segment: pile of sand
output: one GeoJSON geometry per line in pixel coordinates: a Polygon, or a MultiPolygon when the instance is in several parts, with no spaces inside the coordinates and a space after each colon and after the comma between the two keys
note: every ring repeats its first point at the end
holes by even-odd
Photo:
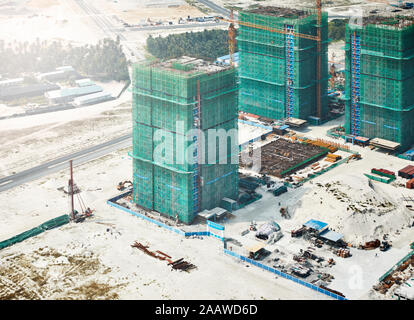
{"type": "Polygon", "coordinates": [[[369,179],[360,175],[342,175],[313,185],[298,201],[294,209],[294,221],[300,225],[310,219],[316,219],[328,223],[331,229],[344,234],[344,240],[354,244],[358,244],[378,238],[381,240],[384,234],[392,235],[398,230],[408,226],[411,221],[411,214],[398,200],[391,197],[382,191],[381,183],[369,183],[369,179]]]}

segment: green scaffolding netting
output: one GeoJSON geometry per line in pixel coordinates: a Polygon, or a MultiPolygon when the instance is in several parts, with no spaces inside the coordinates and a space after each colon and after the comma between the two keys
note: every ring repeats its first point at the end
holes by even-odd
{"type": "MultiPolygon", "coordinates": [[[[222,197],[237,199],[237,165],[225,164],[203,164],[196,166],[192,163],[195,149],[198,153],[204,147],[206,161],[213,154],[209,140],[208,130],[223,130],[227,132],[232,129],[237,129],[238,103],[236,71],[232,68],[214,67],[214,71],[200,69],[193,65],[189,67],[174,62],[168,67],[158,62],[138,64],[134,66],[133,87],[133,198],[135,203],[143,207],[163,213],[186,223],[191,223],[198,211],[219,206],[222,197]],[[205,140],[194,141],[191,137],[191,130],[196,128],[195,115],[198,103],[197,96],[197,81],[199,85],[201,122],[200,127],[205,134],[205,140]],[[194,183],[195,171],[200,172],[201,185],[196,187],[194,183]],[[197,199],[197,195],[201,195],[201,201],[197,199]]],[[[228,143],[225,159],[229,160],[234,152],[237,156],[238,149],[233,150],[228,143]]],[[[216,159],[219,155],[218,148],[221,142],[216,143],[216,159]]],[[[238,147],[238,140],[232,142],[238,147]]]]}
{"type": "MultiPolygon", "coordinates": [[[[287,116],[288,102],[287,93],[287,59],[289,59],[292,66],[292,81],[291,85],[292,91],[290,99],[292,107],[291,116],[297,118],[306,119],[310,116],[317,116],[317,41],[299,37],[293,37],[291,56],[287,51],[287,35],[240,24],[238,40],[240,89],[239,97],[241,110],[247,112],[274,119],[281,119],[287,116]]],[[[284,31],[287,26],[292,26],[295,33],[317,36],[316,15],[311,11],[306,17],[298,19],[286,18],[247,12],[239,12],[239,21],[284,31]]],[[[327,95],[328,79],[328,57],[327,52],[328,42],[327,14],[323,13],[321,32],[322,37],[321,56],[321,109],[322,117],[326,116],[328,111],[328,99],[327,95]]]]}
{"type": "Polygon", "coordinates": [[[2,249],[23,241],[29,238],[33,237],[46,231],[60,226],[69,223],[70,219],[68,215],[63,215],[45,222],[39,226],[19,234],[9,239],[0,242],[0,249],[2,249]]]}
{"type": "Polygon", "coordinates": [[[380,138],[400,143],[400,150],[407,150],[414,142],[414,25],[402,26],[386,24],[367,24],[362,26],[348,25],[346,29],[346,42],[345,51],[346,55],[345,86],[345,128],[347,134],[354,134],[353,125],[354,118],[358,118],[360,131],[359,135],[371,138],[380,138]],[[360,36],[360,46],[359,81],[360,85],[359,92],[360,112],[356,116],[352,114],[352,95],[351,85],[355,71],[352,60],[352,35],[360,36]]]}

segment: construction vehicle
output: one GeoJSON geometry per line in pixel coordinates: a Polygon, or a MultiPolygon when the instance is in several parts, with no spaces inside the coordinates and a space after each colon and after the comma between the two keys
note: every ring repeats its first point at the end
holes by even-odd
{"type": "Polygon", "coordinates": [[[281,217],[288,219],[290,218],[290,215],[288,211],[288,208],[283,207],[279,209],[281,210],[280,211],[281,217]]]}
{"type": "Polygon", "coordinates": [[[126,189],[128,187],[125,185],[129,184],[129,187],[133,187],[131,186],[133,185],[131,181],[127,180],[128,181],[119,182],[118,186],[117,184],[117,189],[118,191],[122,191],[126,189]]]}
{"type": "Polygon", "coordinates": [[[311,271],[310,269],[302,266],[298,264],[295,265],[291,267],[291,271],[292,273],[301,277],[304,278],[310,275],[311,271]]]}
{"type": "Polygon", "coordinates": [[[383,251],[384,252],[388,250],[389,248],[390,250],[391,245],[388,243],[390,242],[384,241],[383,240],[380,246],[380,251],[383,251]]]}
{"type": "Polygon", "coordinates": [[[81,192],[80,188],[78,188],[74,182],[73,177],[73,162],[74,161],[70,160],[70,179],[68,183],[68,194],[70,198],[71,208],[71,212],[70,216],[71,220],[77,223],[82,222],[87,218],[89,218],[93,216],[93,210],[86,206],[80,194],[81,192]],[[74,199],[74,195],[76,194],[81,210],[80,214],[79,211],[75,210],[74,199]]]}
{"type": "Polygon", "coordinates": [[[249,227],[249,230],[252,231],[257,231],[257,223],[254,221],[252,221],[249,227]]]}
{"type": "Polygon", "coordinates": [[[301,227],[300,229],[294,230],[291,231],[291,237],[298,237],[302,236],[305,229],[305,227],[301,227]]]}
{"type": "Polygon", "coordinates": [[[360,160],[362,158],[360,154],[358,153],[356,154],[355,154],[352,155],[348,158],[347,163],[349,163],[349,161],[353,159],[360,160]]]}

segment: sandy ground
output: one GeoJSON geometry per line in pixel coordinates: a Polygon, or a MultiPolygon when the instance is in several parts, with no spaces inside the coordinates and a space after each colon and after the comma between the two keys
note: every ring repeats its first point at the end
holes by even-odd
{"type": "Polygon", "coordinates": [[[33,42],[38,38],[42,40],[61,40],[70,42],[74,44],[96,43],[100,39],[104,38],[104,35],[80,9],[73,0],[33,0],[29,1],[21,0],[15,1],[18,5],[11,8],[0,6],[0,38],[6,42],[21,41],[33,42]]]}
{"type": "Polygon", "coordinates": [[[0,164],[0,176],[4,176],[30,168],[39,164],[66,154],[78,151],[87,147],[108,141],[116,137],[129,133],[131,128],[131,93],[126,91],[119,99],[81,108],[17,118],[8,119],[0,121],[0,164]]]}
{"type": "MultiPolygon", "coordinates": [[[[87,205],[96,210],[94,218],[82,224],[71,224],[46,233],[1,251],[0,280],[7,288],[0,292],[0,296],[13,298],[90,299],[258,299],[323,299],[328,298],[283,279],[275,279],[271,274],[251,267],[247,268],[243,264],[223,255],[219,242],[213,239],[186,239],[108,206],[105,201],[116,193],[116,184],[131,177],[131,160],[127,148],[75,168],[75,181],[83,191],[82,196],[87,205]],[[135,240],[149,245],[151,250],[160,250],[177,259],[182,257],[199,267],[187,274],[173,271],[163,262],[147,256],[130,246],[135,240]],[[182,285],[184,279],[191,283],[202,284],[203,289],[195,292],[182,285]],[[94,264],[93,273],[85,266],[94,264]],[[67,275],[71,275],[74,281],[69,281],[67,275]],[[26,289],[16,293],[22,286],[26,289]],[[244,290],[239,290],[242,281],[244,290]],[[11,273],[6,270],[18,270],[11,273]]],[[[315,254],[327,258],[333,257],[337,263],[334,267],[320,266],[319,271],[333,274],[334,280],[328,286],[343,293],[349,298],[356,299],[375,297],[370,290],[380,276],[408,252],[408,245],[412,239],[412,229],[407,228],[405,216],[397,200],[400,193],[407,194],[408,189],[374,182],[374,189],[368,189],[362,176],[375,162],[376,166],[395,170],[407,164],[407,161],[366,149],[359,148],[364,159],[342,165],[314,180],[277,198],[264,190],[262,199],[235,213],[236,217],[226,222],[226,236],[244,241],[240,234],[254,220],[259,224],[271,220],[276,220],[286,235],[270,249],[276,248],[285,253],[287,261],[291,262],[291,256],[310,245],[304,240],[290,238],[288,232],[312,218],[326,221],[330,227],[344,234],[346,240],[357,244],[362,240],[371,240],[382,233],[387,233],[394,246],[388,252],[351,250],[353,257],[345,259],[337,257],[326,247],[317,250],[315,254]],[[359,194],[361,204],[369,198],[379,201],[391,201],[396,208],[388,213],[378,210],[374,204],[368,213],[356,215],[347,211],[344,204],[317,185],[339,180],[341,191],[353,199],[359,194]],[[288,207],[292,218],[287,220],[281,217],[279,211],[280,206],[288,207]],[[323,197],[323,204],[314,201],[323,197]]],[[[67,212],[69,205],[67,195],[56,189],[67,184],[68,172],[61,172],[1,193],[0,201],[3,205],[0,214],[0,238],[4,239],[33,227],[47,220],[67,212]]],[[[310,127],[306,135],[318,137],[336,122],[320,127],[310,127]]],[[[256,137],[257,131],[255,127],[241,126],[245,136],[256,137]]],[[[96,114],[91,111],[90,118],[96,114]]]]}
{"type": "MultiPolygon", "coordinates": [[[[4,285],[0,292],[0,297],[24,299],[30,298],[59,299],[115,299],[320,299],[327,298],[303,287],[298,295],[297,286],[293,283],[252,267],[247,267],[222,253],[222,244],[214,239],[186,239],[108,206],[104,201],[116,193],[115,184],[130,177],[131,161],[127,155],[128,150],[123,150],[75,168],[75,182],[84,191],[82,196],[87,205],[96,210],[94,218],[82,224],[71,224],[46,233],[1,251],[0,282],[4,285]],[[151,250],[160,250],[177,259],[182,257],[199,267],[189,273],[172,271],[166,263],[145,255],[140,251],[129,246],[136,240],[149,245],[151,250]]],[[[62,172],[0,194],[0,202],[4,204],[0,212],[0,234],[2,239],[12,233],[22,231],[50,218],[66,213],[69,207],[67,197],[56,188],[67,184],[68,172],[62,172]],[[25,193],[25,201],[20,200],[25,193]]]]}
{"type": "Polygon", "coordinates": [[[91,2],[97,6],[99,5],[101,11],[107,14],[115,14],[121,19],[130,24],[135,24],[145,22],[148,18],[152,21],[156,21],[160,20],[167,21],[172,20],[177,21],[180,17],[184,19],[188,16],[204,16],[204,14],[196,8],[188,4],[183,0],[179,1],[175,0],[159,1],[150,1],[146,0],[142,1],[132,1],[128,0],[115,2],[109,1],[103,2],[100,0],[95,0],[91,2]]]}
{"type": "MultiPolygon", "coordinates": [[[[120,181],[131,179],[131,160],[126,153],[130,150],[122,150],[75,168],[75,180],[83,191],[83,198],[90,207],[96,209],[96,217],[82,225],[70,224],[0,251],[0,297],[26,299],[40,298],[51,299],[196,299],[322,299],[326,297],[283,279],[276,279],[270,274],[252,267],[248,268],[223,254],[218,243],[213,239],[185,239],[107,206],[105,201],[116,192],[115,185],[120,181]],[[173,272],[165,263],[147,256],[130,246],[134,240],[146,243],[154,250],[159,249],[176,258],[182,257],[199,267],[189,273],[173,272]],[[189,290],[188,284],[203,284],[203,290],[189,290]]],[[[389,252],[351,250],[353,257],[346,259],[338,258],[324,247],[317,253],[325,257],[333,257],[338,262],[333,268],[320,267],[336,277],[329,286],[355,299],[376,297],[370,290],[380,276],[408,252],[408,244],[412,241],[413,230],[407,227],[412,218],[403,208],[400,199],[401,195],[414,195],[413,191],[399,187],[400,180],[390,185],[374,182],[371,188],[362,173],[368,173],[373,166],[397,171],[410,162],[353,145],[352,149],[361,153],[364,159],[340,166],[297,189],[292,190],[278,198],[263,190],[264,198],[237,212],[236,217],[226,224],[226,236],[240,238],[240,232],[246,229],[252,220],[262,223],[274,218],[286,233],[312,218],[326,221],[330,227],[343,234],[348,242],[355,244],[388,234],[394,245],[389,252]],[[280,217],[279,210],[281,206],[287,207],[293,218],[286,220],[280,217]],[[357,214],[351,204],[359,205],[357,214]],[[355,283],[355,275],[362,280],[355,283]]],[[[74,110],[0,121],[0,177],[11,174],[77,150],[112,139],[130,131],[131,94],[126,92],[121,99],[83,108],[81,112],[74,110]]],[[[28,3],[24,0],[18,12],[10,12],[0,5],[0,38],[7,40],[34,41],[34,34],[43,39],[61,39],[82,43],[93,43],[104,36],[72,1],[54,0],[33,0],[28,3]]],[[[56,189],[67,184],[68,172],[61,172],[0,193],[0,241],[67,212],[69,207],[67,196],[56,189]]],[[[290,256],[308,245],[304,240],[292,240],[287,233],[275,246],[290,256]]],[[[319,127],[309,127],[303,134],[309,137],[326,139],[326,130],[344,121],[339,119],[319,127]]],[[[143,50],[147,32],[135,32],[128,36],[128,41],[143,50]]],[[[243,139],[256,137],[258,129],[241,126],[243,139]]],[[[126,14],[123,10],[133,10],[133,5],[119,10],[126,14]]],[[[108,10],[113,3],[109,3],[103,10],[108,10]]],[[[153,34],[166,34],[158,31],[153,34]]]]}
{"type": "MultiPolygon", "coordinates": [[[[371,188],[364,173],[369,173],[372,167],[385,168],[396,172],[412,162],[360,147],[348,144],[352,150],[361,153],[362,159],[343,164],[295,189],[276,198],[263,188],[258,191],[264,195],[262,199],[235,213],[236,217],[226,224],[226,236],[232,237],[244,244],[256,239],[251,235],[243,237],[239,234],[248,228],[252,220],[259,225],[272,220],[276,221],[285,233],[285,237],[275,244],[266,248],[270,250],[278,249],[291,255],[298,254],[300,248],[304,250],[311,244],[304,240],[292,239],[289,234],[290,230],[295,230],[310,219],[320,220],[327,223],[331,229],[344,234],[344,240],[356,247],[360,244],[376,239],[381,239],[385,233],[394,246],[385,253],[378,250],[366,251],[351,248],[352,257],[345,259],[339,258],[326,248],[316,249],[315,254],[327,258],[333,258],[337,263],[334,267],[317,269],[331,274],[335,277],[329,287],[344,293],[349,299],[385,298],[372,293],[371,288],[390,267],[410,251],[409,246],[414,236],[414,230],[411,226],[414,221],[414,213],[404,207],[401,196],[414,196],[414,191],[401,186],[407,180],[399,178],[389,185],[373,181],[371,188]],[[288,208],[291,219],[282,218],[279,211],[281,207],[288,208]]],[[[326,130],[343,122],[342,118],[318,127],[309,126],[302,134],[308,137],[330,139],[325,136],[326,130]]]]}

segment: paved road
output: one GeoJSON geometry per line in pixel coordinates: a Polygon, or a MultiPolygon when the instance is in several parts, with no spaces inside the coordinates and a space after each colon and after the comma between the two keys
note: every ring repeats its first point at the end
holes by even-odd
{"type": "Polygon", "coordinates": [[[190,29],[206,27],[223,26],[227,26],[228,24],[229,23],[221,22],[215,22],[211,23],[199,23],[183,24],[167,25],[153,26],[135,27],[131,27],[124,29],[127,31],[141,31],[156,30],[160,30],[181,29],[185,29],[189,28],[190,29]]]}
{"type": "Polygon", "coordinates": [[[220,14],[226,17],[229,17],[230,15],[230,10],[224,8],[219,6],[213,2],[209,0],[196,0],[199,2],[203,4],[211,9],[215,12],[220,14]]]}
{"type": "Polygon", "coordinates": [[[128,147],[132,145],[132,134],[128,134],[98,145],[64,156],[43,164],[10,176],[0,179],[0,192],[4,191],[9,189],[59,171],[63,169],[67,168],[69,173],[69,166],[68,161],[73,160],[73,165],[79,165],[99,158],[117,150],[128,147]]]}

